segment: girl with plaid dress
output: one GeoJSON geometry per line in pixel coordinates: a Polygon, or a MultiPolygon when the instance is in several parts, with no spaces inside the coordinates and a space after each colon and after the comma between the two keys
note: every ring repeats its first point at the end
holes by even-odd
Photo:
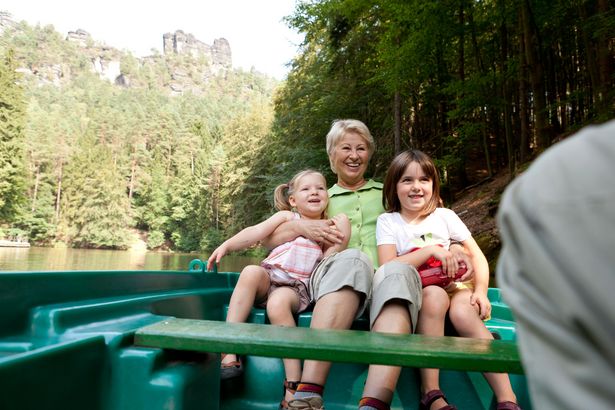
{"type": "MultiPolygon", "coordinates": [[[[310,297],[307,286],[311,273],[322,258],[345,248],[350,237],[350,224],[348,219],[343,213],[330,218],[330,224],[342,233],[345,239],[341,244],[328,245],[323,242],[319,243],[301,236],[293,240],[277,246],[260,265],[249,265],[243,269],[231,297],[226,322],[246,322],[253,305],[266,307],[268,318],[273,325],[296,326],[294,315],[307,309],[310,304],[310,297]]],[[[325,177],[315,170],[305,170],[294,176],[289,183],[279,185],[274,192],[275,206],[279,211],[266,220],[256,225],[246,228],[220,245],[211,255],[208,260],[208,270],[229,252],[245,249],[266,238],[282,223],[296,219],[326,219],[325,213],[328,203],[328,196],[325,177]]],[[[301,362],[295,359],[283,359],[286,376],[285,387],[285,397],[281,404],[282,409],[287,406],[286,401],[292,399],[292,394],[301,375],[301,362]]],[[[226,379],[239,376],[243,373],[242,363],[235,354],[225,354],[222,359],[221,370],[221,378],[226,379]]]]}

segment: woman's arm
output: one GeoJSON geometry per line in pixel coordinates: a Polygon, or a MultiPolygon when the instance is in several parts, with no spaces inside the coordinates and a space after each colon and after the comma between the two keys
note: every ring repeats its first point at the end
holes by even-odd
{"type": "Polygon", "coordinates": [[[345,214],[341,213],[331,218],[334,224],[333,227],[343,235],[343,240],[339,243],[335,243],[331,245],[327,244],[324,245],[324,255],[327,256],[335,252],[340,252],[346,249],[351,235],[351,229],[350,222],[348,218],[345,214]]]}
{"type": "Polygon", "coordinates": [[[214,251],[208,259],[207,269],[210,271],[214,261],[217,265],[223,256],[230,252],[245,249],[250,246],[255,244],[270,235],[278,227],[282,224],[293,219],[293,213],[289,211],[279,211],[266,220],[258,224],[246,228],[227,240],[217,248],[214,251]]]}
{"type": "MultiPolygon", "coordinates": [[[[295,219],[281,224],[272,233],[262,240],[262,244],[270,250],[283,243],[293,240],[299,236],[304,237],[318,243],[323,243],[328,246],[332,246],[335,244],[341,244],[345,238],[344,233],[335,228],[335,224],[332,219],[320,220],[295,219]]],[[[349,240],[350,235],[346,235],[349,240]]]]}

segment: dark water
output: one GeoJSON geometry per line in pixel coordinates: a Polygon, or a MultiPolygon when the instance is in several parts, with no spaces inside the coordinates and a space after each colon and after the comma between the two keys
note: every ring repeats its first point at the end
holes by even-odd
{"type": "MultiPolygon", "coordinates": [[[[8,248],[0,247],[0,271],[55,271],[78,270],[187,270],[191,260],[199,258],[203,260],[207,258],[208,254],[198,254],[122,251],[61,248],[43,248],[39,247],[23,248],[8,248]]],[[[220,271],[240,271],[245,265],[261,262],[257,258],[241,256],[226,256],[221,262],[220,271]]]]}

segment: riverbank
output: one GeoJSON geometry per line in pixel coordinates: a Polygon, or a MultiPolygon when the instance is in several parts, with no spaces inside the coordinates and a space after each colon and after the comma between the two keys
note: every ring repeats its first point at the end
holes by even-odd
{"type": "Polygon", "coordinates": [[[30,246],[29,242],[23,241],[14,241],[2,239],[0,239],[0,247],[21,248],[29,248],[30,246]]]}

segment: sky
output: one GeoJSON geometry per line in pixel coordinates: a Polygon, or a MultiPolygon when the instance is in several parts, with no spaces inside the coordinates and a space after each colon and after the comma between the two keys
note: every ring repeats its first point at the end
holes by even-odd
{"type": "Polygon", "coordinates": [[[0,10],[9,12],[15,21],[25,21],[32,25],[43,25],[51,24],[63,35],[80,28],[88,32],[93,40],[121,50],[128,50],[138,57],[152,54],[150,50],[155,49],[162,53],[162,34],[180,30],[194,35],[198,40],[211,45],[216,38],[225,37],[229,42],[232,53],[233,66],[247,70],[253,68],[282,80],[288,72],[286,65],[297,52],[301,37],[281,20],[293,12],[296,0],[176,0],[164,2],[160,1],[102,0],[1,0],[0,10]]]}

